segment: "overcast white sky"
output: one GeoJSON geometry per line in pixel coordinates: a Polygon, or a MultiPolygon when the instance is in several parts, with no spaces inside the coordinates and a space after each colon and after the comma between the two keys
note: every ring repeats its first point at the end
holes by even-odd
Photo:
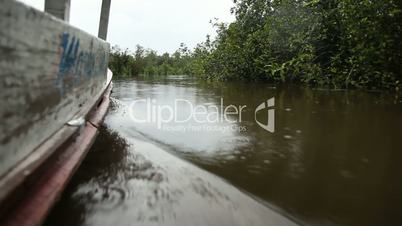
{"type": "MultiPolygon", "coordinates": [[[[109,25],[108,40],[112,45],[117,45],[134,50],[136,44],[156,50],[160,53],[167,52],[173,53],[178,48],[180,43],[183,42],[191,48],[200,42],[204,41],[207,34],[214,36],[215,32],[209,21],[216,18],[223,22],[228,22],[233,21],[233,17],[230,13],[230,9],[233,5],[232,0],[112,0],[109,25]]],[[[101,4],[102,0],[71,0],[70,23],[94,35],[97,35],[101,4]]],[[[44,10],[44,0],[19,0],[40,10],[44,10]]]]}

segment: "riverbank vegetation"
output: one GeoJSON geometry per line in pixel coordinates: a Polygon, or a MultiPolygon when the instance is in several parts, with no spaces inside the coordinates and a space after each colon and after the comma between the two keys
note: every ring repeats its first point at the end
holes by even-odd
{"type": "Polygon", "coordinates": [[[322,87],[339,88],[349,88],[386,89],[397,87],[402,80],[402,44],[401,40],[402,2],[394,0],[362,1],[347,0],[235,0],[232,12],[237,20],[229,24],[220,23],[216,21],[212,24],[217,28],[217,36],[213,41],[209,37],[190,51],[183,46],[172,55],[166,54],[159,56],[153,51],[145,51],[139,48],[126,59],[127,52],[118,51],[112,52],[111,67],[117,75],[123,70],[123,74],[191,74],[207,80],[241,80],[258,81],[262,80],[281,83],[304,83],[322,87]]]}
{"type": "Polygon", "coordinates": [[[142,75],[188,75],[192,73],[189,67],[191,58],[191,54],[188,48],[183,44],[181,44],[180,48],[172,54],[166,53],[159,56],[155,50],[147,49],[137,44],[135,51],[131,52],[127,49],[123,50],[117,46],[113,47],[112,48],[110,55],[109,67],[117,77],[126,77],[142,75]]]}

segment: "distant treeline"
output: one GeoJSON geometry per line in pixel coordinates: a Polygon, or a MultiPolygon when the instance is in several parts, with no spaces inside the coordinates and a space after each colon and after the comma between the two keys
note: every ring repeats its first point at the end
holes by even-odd
{"type": "Polygon", "coordinates": [[[180,48],[173,54],[164,53],[163,55],[158,55],[156,51],[149,49],[143,49],[145,48],[137,44],[135,51],[131,52],[127,49],[123,50],[116,46],[112,47],[109,64],[110,68],[117,77],[128,77],[142,75],[186,75],[191,74],[191,70],[188,68],[191,57],[189,49],[183,44],[181,44],[180,48]]]}
{"type": "Polygon", "coordinates": [[[397,87],[402,80],[401,72],[402,68],[402,1],[397,0],[284,0],[234,0],[235,6],[231,9],[237,20],[229,24],[215,22],[214,25],[217,29],[217,36],[213,41],[209,38],[191,51],[183,46],[176,53],[157,56],[154,51],[137,52],[125,59],[127,52],[119,51],[112,53],[111,67],[126,68],[125,74],[191,74],[207,80],[264,80],[274,82],[298,82],[333,88],[348,88],[352,87],[374,89],[387,89],[397,87]]]}

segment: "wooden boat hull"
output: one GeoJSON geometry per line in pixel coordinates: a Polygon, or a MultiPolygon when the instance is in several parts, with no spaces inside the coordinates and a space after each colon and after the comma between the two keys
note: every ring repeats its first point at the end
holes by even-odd
{"type": "MultiPolygon", "coordinates": [[[[72,136],[79,137],[81,131],[89,125],[96,129],[107,110],[100,111],[100,103],[108,103],[104,96],[110,86],[112,74],[107,68],[109,55],[109,44],[48,14],[39,11],[13,0],[0,0],[0,114],[1,118],[0,135],[0,211],[7,209],[11,205],[10,198],[14,192],[29,183],[29,179],[33,174],[37,179],[37,170],[61,147],[68,150],[72,136]]],[[[92,142],[85,142],[81,148],[86,151],[92,142]]],[[[85,140],[93,140],[96,134],[91,134],[85,140]]],[[[79,149],[76,145],[74,150],[79,149]]],[[[85,151],[80,152],[84,155],[85,151]]]]}
{"type": "Polygon", "coordinates": [[[0,224],[6,226],[34,226],[41,225],[53,205],[57,200],[72,176],[86,155],[98,133],[98,129],[101,125],[110,103],[111,84],[105,92],[102,98],[96,106],[89,114],[87,121],[78,131],[56,150],[54,155],[50,156],[39,168],[36,173],[32,174],[27,178],[30,182],[25,184],[14,191],[18,195],[18,199],[11,208],[11,211],[6,212],[6,217],[0,220],[0,224]]]}

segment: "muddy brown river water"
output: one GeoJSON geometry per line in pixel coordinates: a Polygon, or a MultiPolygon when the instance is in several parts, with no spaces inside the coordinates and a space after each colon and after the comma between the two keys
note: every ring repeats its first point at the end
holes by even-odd
{"type": "Polygon", "coordinates": [[[170,76],[162,78],[121,80],[114,82],[112,105],[105,120],[105,127],[61,198],[44,225],[220,225],[348,225],[355,226],[402,225],[402,99],[388,93],[335,90],[324,90],[295,86],[277,86],[261,83],[220,83],[210,84],[182,76],[170,76]],[[255,112],[258,106],[267,107],[266,101],[274,97],[274,106],[255,112]],[[275,123],[273,134],[262,127],[275,123]],[[197,114],[190,115],[198,105],[197,114]],[[225,114],[224,108],[232,106],[225,114]],[[274,110],[273,117],[268,110],[274,110]]]}

